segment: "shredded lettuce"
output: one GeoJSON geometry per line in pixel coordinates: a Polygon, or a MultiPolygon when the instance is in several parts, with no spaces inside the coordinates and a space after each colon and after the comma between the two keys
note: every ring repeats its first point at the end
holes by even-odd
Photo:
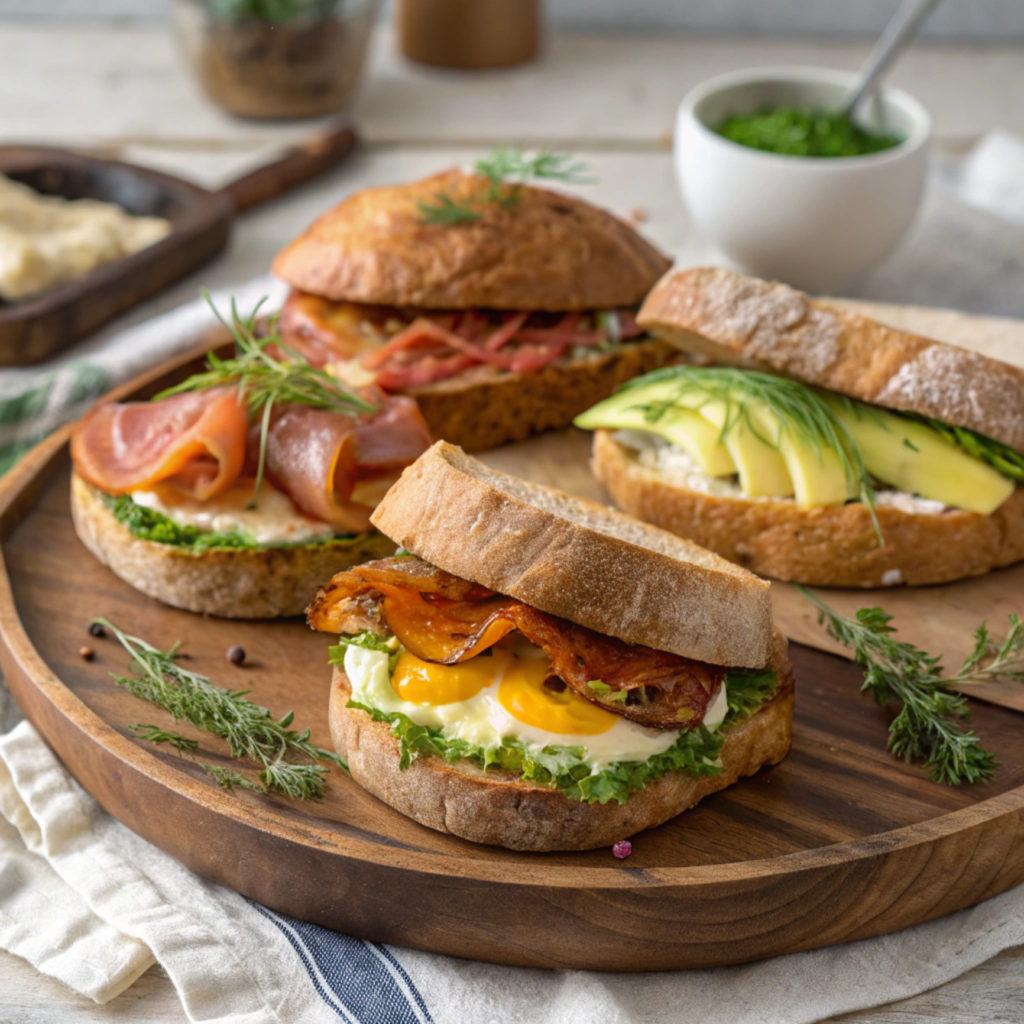
{"type": "Polygon", "coordinates": [[[161,512],[136,504],[129,495],[112,496],[103,494],[101,498],[109,511],[134,537],[176,547],[194,554],[215,550],[229,550],[347,545],[362,539],[367,535],[336,537],[318,541],[300,542],[261,543],[252,535],[238,528],[228,531],[203,531],[195,527],[178,523],[161,512]]]}
{"type": "MultiPolygon", "coordinates": [[[[630,794],[672,771],[681,771],[694,778],[717,775],[723,770],[719,759],[726,729],[747,718],[774,696],[778,685],[777,673],[770,670],[757,671],[731,670],[726,679],[729,711],[719,731],[713,733],[702,725],[682,733],[671,748],[642,762],[616,762],[598,771],[585,760],[585,747],[547,746],[537,751],[518,739],[508,737],[496,746],[486,747],[444,736],[441,728],[419,725],[402,712],[384,712],[368,704],[349,700],[347,707],[366,712],[376,722],[387,723],[399,745],[401,769],[405,770],[418,755],[433,755],[450,762],[467,759],[485,768],[500,767],[534,783],[556,789],[567,797],[587,803],[626,802],[630,794]]],[[[330,663],[343,665],[346,648],[353,645],[389,652],[389,671],[393,672],[398,653],[392,640],[365,630],[351,637],[341,636],[339,645],[330,648],[330,663]]]]}

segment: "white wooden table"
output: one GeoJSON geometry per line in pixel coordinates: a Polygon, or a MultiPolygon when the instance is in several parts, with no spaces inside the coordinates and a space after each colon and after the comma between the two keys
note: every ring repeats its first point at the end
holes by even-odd
{"type": "MultiPolygon", "coordinates": [[[[220,260],[122,321],[122,325],[195,296],[198,286],[222,287],[264,273],[276,249],[321,211],[349,191],[368,184],[408,180],[473,157],[495,144],[550,145],[573,150],[589,162],[599,182],[580,190],[624,216],[634,216],[651,239],[681,260],[696,261],[708,251],[693,235],[675,191],[668,151],[675,105],[687,88],[712,75],[739,67],[792,63],[856,68],[863,55],[863,44],[675,39],[553,38],[540,61],[524,68],[473,76],[412,68],[394,57],[390,37],[382,30],[375,41],[369,76],[352,112],[365,143],[359,155],[334,174],[237,221],[229,250],[220,260]]],[[[311,130],[309,126],[265,125],[229,120],[206,103],[185,71],[168,35],[152,27],[0,24],[0,122],[6,140],[71,145],[153,165],[215,188],[311,130]]],[[[1024,134],[1024,50],[1012,47],[942,47],[932,44],[910,52],[892,78],[927,105],[935,118],[937,148],[962,153],[980,134],[997,127],[1024,134]]],[[[177,1022],[186,1020],[168,978],[156,967],[113,1003],[101,1008],[43,977],[19,959],[0,952],[0,1024],[51,1022],[177,1022]]],[[[850,1024],[1024,1021],[1024,950],[1009,951],[942,988],[891,1006],[836,1018],[850,1024]]],[[[12,724],[17,712],[0,691],[0,732],[12,724]]]]}

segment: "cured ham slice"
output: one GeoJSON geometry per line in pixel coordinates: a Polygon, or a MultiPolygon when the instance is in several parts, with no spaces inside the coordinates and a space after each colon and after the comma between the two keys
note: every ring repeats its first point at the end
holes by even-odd
{"type": "Polygon", "coordinates": [[[181,393],[155,402],[105,403],[96,407],[73,429],[70,451],[78,474],[90,484],[112,495],[147,489],[158,483],[166,483],[201,501],[215,497],[231,486],[241,473],[245,459],[248,418],[234,388],[181,393]]]}
{"type": "MultiPolygon", "coordinates": [[[[258,461],[260,425],[251,424],[234,388],[186,392],[153,402],[105,403],[92,410],[72,431],[71,452],[78,475],[109,495],[149,490],[160,484],[202,502],[216,498],[229,490],[244,470],[253,475],[258,461]]],[[[275,412],[267,438],[266,467],[268,477],[287,494],[299,510],[348,534],[370,530],[369,518],[377,502],[401,471],[431,445],[431,435],[414,399],[380,394],[373,396],[379,408],[376,414],[354,417],[301,405],[285,406],[275,412]]]]}
{"type": "Polygon", "coordinates": [[[383,625],[417,658],[449,665],[474,657],[516,629],[545,652],[551,663],[551,684],[568,687],[586,700],[646,726],[670,730],[698,726],[725,676],[725,669],[639,645],[631,645],[556,617],[453,576],[418,559],[407,557],[371,562],[339,574],[320,592],[308,611],[310,625],[321,631],[344,633],[383,625]],[[602,690],[588,684],[599,680],[602,690]]]}
{"type": "MultiPolygon", "coordinates": [[[[599,325],[599,315],[568,312],[563,315],[471,309],[452,312],[396,309],[335,302],[294,290],[284,304],[278,325],[283,344],[299,352],[315,366],[350,363],[360,371],[356,376],[371,375],[378,386],[390,391],[404,391],[451,378],[475,367],[491,365],[499,372],[530,373],[542,369],[575,347],[593,347],[609,341],[623,341],[643,335],[630,310],[611,311],[599,325]]],[[[338,376],[349,377],[341,369],[338,376]]]]}
{"type": "Polygon", "coordinates": [[[377,415],[353,418],[306,406],[291,405],[275,417],[268,434],[266,460],[267,473],[277,486],[286,491],[300,510],[335,527],[338,531],[358,533],[371,529],[370,517],[377,502],[361,501],[359,491],[379,497],[396,478],[398,473],[431,445],[431,435],[413,399],[396,397],[380,401],[383,407],[377,415]],[[383,487],[367,488],[365,484],[377,482],[383,487]]]}

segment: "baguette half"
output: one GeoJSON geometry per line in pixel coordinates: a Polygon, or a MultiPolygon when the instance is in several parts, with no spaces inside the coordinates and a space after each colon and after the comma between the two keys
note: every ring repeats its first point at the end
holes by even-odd
{"type": "Polygon", "coordinates": [[[503,769],[484,769],[469,760],[450,763],[435,755],[420,755],[404,770],[400,768],[399,746],[387,723],[376,722],[363,710],[346,708],[352,689],[344,671],[335,667],[331,690],[329,716],[333,742],[339,754],[346,758],[353,780],[383,802],[428,827],[472,841],[524,851],[584,850],[610,845],[637,832],[661,824],[697,804],[703,798],[782,760],[790,747],[793,700],[793,679],[783,636],[775,630],[771,664],[780,675],[777,694],[749,718],[726,731],[721,756],[723,771],[719,775],[694,778],[676,770],[630,794],[626,803],[589,804],[571,799],[553,789],[537,785],[503,769]]]}
{"type": "Polygon", "coordinates": [[[646,298],[637,319],[642,326],[687,352],[701,354],[716,362],[772,372],[879,406],[917,414],[978,432],[1024,453],[1024,370],[974,352],[886,326],[867,317],[813,299],[792,288],[718,268],[694,268],[666,273],[646,298]]]}
{"type": "Polygon", "coordinates": [[[616,441],[609,431],[597,430],[594,435],[592,470],[624,512],[691,540],[762,576],[809,585],[864,588],[904,584],[915,585],[938,584],[980,574],[1024,559],[1024,488],[1018,487],[991,516],[952,508],[938,513],[908,512],[884,505],[877,506],[877,517],[887,544],[879,546],[868,509],[862,502],[800,510],[792,500],[713,496],[680,485],[640,462],[632,450],[616,441]]]}
{"type": "Polygon", "coordinates": [[[494,471],[449,443],[440,440],[404,471],[370,518],[374,525],[401,546],[446,571],[603,634],[718,665],[757,668],[768,663],[772,640],[772,612],[768,583],[698,545],[599,504],[494,471]]]}
{"type": "Polygon", "coordinates": [[[396,546],[382,534],[362,535],[343,545],[317,545],[205,551],[197,554],[173,546],[135,537],[110,511],[96,489],[73,473],[71,487],[71,510],[76,533],[88,550],[120,578],[143,593],[175,608],[226,618],[264,619],[301,614],[327,578],[358,563],[392,554],[396,546]]]}

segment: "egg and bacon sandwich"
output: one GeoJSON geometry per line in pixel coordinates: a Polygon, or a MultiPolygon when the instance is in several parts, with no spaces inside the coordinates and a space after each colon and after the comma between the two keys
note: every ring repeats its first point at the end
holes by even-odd
{"type": "Polygon", "coordinates": [[[610,394],[618,383],[680,357],[675,350],[638,327],[634,316],[639,303],[671,263],[630,226],[609,213],[573,196],[504,179],[509,170],[569,181],[575,166],[552,153],[529,161],[503,149],[468,174],[454,169],[414,183],[368,189],[354,194],[326,213],[275,257],[272,270],[293,288],[283,307],[279,325],[285,344],[349,382],[415,398],[434,436],[479,451],[546,430],[569,427],[573,416],[610,394]]]}
{"type": "Polygon", "coordinates": [[[794,683],[785,640],[772,626],[769,584],[697,546],[599,505],[492,471],[454,446],[439,441],[404,472],[374,513],[374,524],[403,548],[399,555],[341,572],[320,592],[307,613],[312,628],[341,636],[331,655],[334,671],[329,711],[333,740],[356,782],[380,799],[426,826],[478,842],[536,851],[601,847],[672,818],[709,794],[784,758],[790,743],[794,683]]]}
{"type": "Polygon", "coordinates": [[[902,331],[786,287],[712,267],[667,273],[647,298],[637,318],[652,332],[712,365],[670,367],[634,380],[574,422],[595,431],[593,469],[622,510],[692,540],[761,575],[813,585],[852,587],[934,584],[976,575],[1024,560],[1024,370],[978,353],[902,331]]]}

